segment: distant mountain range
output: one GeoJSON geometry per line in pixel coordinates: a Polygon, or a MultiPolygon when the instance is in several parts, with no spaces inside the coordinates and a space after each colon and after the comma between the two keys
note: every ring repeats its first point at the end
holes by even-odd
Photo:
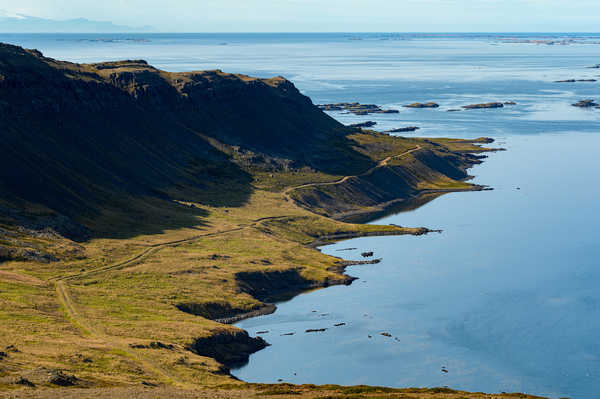
{"type": "Polygon", "coordinates": [[[64,20],[56,20],[46,19],[0,10],[0,32],[4,33],[107,33],[128,32],[152,32],[157,30],[151,26],[133,27],[113,24],[112,22],[90,20],[83,18],[64,20]]]}

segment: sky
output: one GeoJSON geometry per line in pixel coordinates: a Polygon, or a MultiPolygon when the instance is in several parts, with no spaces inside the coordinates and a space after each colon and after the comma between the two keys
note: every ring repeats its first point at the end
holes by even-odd
{"type": "Polygon", "coordinates": [[[92,0],[0,0],[0,9],[10,13],[19,13],[43,18],[58,19],[84,18],[112,22],[119,25],[138,26],[150,25],[162,32],[510,32],[599,32],[600,0],[594,0],[170,0],[92,0]]]}

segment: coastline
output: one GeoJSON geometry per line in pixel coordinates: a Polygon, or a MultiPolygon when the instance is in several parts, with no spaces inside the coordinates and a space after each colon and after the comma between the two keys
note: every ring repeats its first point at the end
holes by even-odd
{"type": "MultiPolygon", "coordinates": [[[[474,184],[467,188],[445,189],[423,189],[407,198],[398,198],[378,205],[376,210],[368,210],[329,216],[335,220],[363,224],[367,224],[384,216],[397,212],[401,212],[398,207],[414,209],[447,193],[488,191],[494,189],[484,185],[474,184]]],[[[339,280],[328,280],[297,287],[287,292],[279,292],[274,295],[272,303],[267,303],[260,309],[227,318],[214,320],[226,324],[232,324],[252,318],[272,314],[277,311],[276,303],[291,300],[298,295],[319,289],[337,285],[351,285],[357,278],[346,274],[346,268],[350,266],[376,264],[382,259],[363,261],[353,261],[338,257],[337,265],[329,269],[344,277],[339,280]]],[[[419,236],[431,233],[442,233],[442,230],[434,230],[424,227],[414,228],[410,231],[402,230],[397,230],[366,232],[351,232],[319,236],[306,246],[320,251],[319,247],[351,239],[365,237],[410,235],[419,236]]],[[[488,152],[505,151],[505,149],[482,149],[481,152],[488,152]]],[[[462,181],[470,180],[474,176],[467,175],[462,181]]],[[[464,169],[469,169],[477,165],[473,163],[464,169]]],[[[288,196],[291,190],[285,190],[284,195],[288,196]]],[[[494,141],[490,139],[485,139],[486,144],[494,141]]],[[[395,227],[402,227],[394,225],[389,225],[395,227]]]]}

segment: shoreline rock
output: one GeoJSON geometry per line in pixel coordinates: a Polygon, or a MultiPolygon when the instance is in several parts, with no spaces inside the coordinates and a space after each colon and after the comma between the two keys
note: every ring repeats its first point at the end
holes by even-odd
{"type": "Polygon", "coordinates": [[[377,122],[373,121],[367,121],[365,122],[348,125],[348,127],[355,128],[368,128],[377,125],[377,122]]]}
{"type": "Polygon", "coordinates": [[[420,129],[419,127],[413,126],[407,126],[409,127],[397,128],[385,131],[385,133],[391,133],[408,132],[412,132],[420,129]]]}
{"type": "Polygon", "coordinates": [[[342,261],[338,262],[338,265],[345,268],[345,267],[359,265],[377,264],[381,262],[383,260],[380,258],[378,259],[371,260],[355,261],[342,261]]]}

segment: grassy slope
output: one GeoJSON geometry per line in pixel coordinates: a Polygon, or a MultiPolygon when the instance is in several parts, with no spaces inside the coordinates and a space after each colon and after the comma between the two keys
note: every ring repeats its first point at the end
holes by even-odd
{"type": "MultiPolygon", "coordinates": [[[[365,234],[376,232],[418,233],[418,230],[381,226],[347,224],[317,215],[287,200],[282,191],[257,189],[242,207],[212,207],[197,203],[180,204],[179,212],[202,212],[197,226],[164,230],[161,234],[131,234],[132,238],[95,238],[81,244],[41,239],[47,246],[77,245],[84,255],[61,262],[42,263],[13,261],[3,263],[0,278],[0,315],[6,323],[0,334],[0,343],[17,346],[20,352],[10,352],[0,365],[4,377],[0,379],[3,388],[12,390],[20,387],[11,383],[18,376],[24,376],[43,388],[52,386],[40,376],[40,368],[66,370],[92,386],[136,385],[143,381],[183,388],[219,385],[231,381],[215,360],[195,354],[186,349],[196,338],[234,331],[233,327],[180,311],[175,305],[182,303],[226,303],[239,312],[254,310],[263,303],[239,288],[244,285],[236,279],[236,272],[268,273],[294,270],[305,280],[320,285],[327,279],[333,283],[345,281],[338,273],[338,259],[323,254],[308,245],[320,236],[344,233],[365,234]],[[173,347],[156,349],[134,348],[130,345],[149,345],[154,340],[173,347]],[[62,285],[69,296],[67,307],[57,291],[57,284],[62,285]]],[[[281,181],[292,180],[297,184],[326,180],[327,176],[294,177],[281,172],[281,181]]],[[[428,145],[424,140],[411,139],[409,144],[398,138],[399,148],[390,151],[402,150],[415,144],[428,145]]],[[[479,152],[478,147],[460,142],[470,150],[479,152]]],[[[370,135],[354,137],[373,141],[370,135]]],[[[155,217],[159,218],[163,215],[158,210],[155,217]]],[[[384,150],[379,156],[389,156],[384,150]]]]}
{"type": "MultiPolygon", "coordinates": [[[[181,154],[160,155],[161,136],[145,137],[159,147],[149,148],[149,142],[122,143],[130,151],[140,151],[131,162],[141,165],[161,161],[168,167],[145,170],[153,180],[120,162],[128,156],[111,154],[101,170],[91,166],[78,169],[79,177],[58,181],[58,188],[45,181],[32,187],[58,199],[67,191],[83,209],[68,215],[90,231],[90,239],[77,243],[49,231],[22,224],[13,214],[0,212],[2,247],[13,251],[0,266],[0,352],[0,391],[16,392],[25,388],[14,382],[21,376],[36,384],[38,389],[55,388],[48,375],[58,370],[77,376],[76,386],[91,388],[125,387],[127,391],[106,391],[110,396],[129,395],[143,383],[164,385],[173,389],[194,389],[220,386],[232,395],[276,394],[299,389],[304,396],[385,393],[381,391],[349,391],[335,387],[262,387],[233,383],[222,363],[189,350],[202,337],[238,337],[239,329],[179,310],[178,305],[185,304],[215,318],[260,309],[265,291],[288,291],[351,282],[340,271],[340,259],[322,254],[310,245],[324,235],[329,237],[368,234],[422,234],[420,229],[344,223],[312,212],[327,213],[318,204],[303,203],[295,187],[313,183],[310,190],[330,190],[331,203],[346,209],[377,208],[379,198],[368,198],[364,190],[345,198],[344,183],[323,185],[341,180],[344,172],[367,179],[378,173],[392,173],[397,184],[412,175],[420,188],[441,187],[472,189],[454,173],[471,165],[473,160],[461,154],[482,151],[477,145],[463,141],[407,139],[344,130],[319,113],[312,122],[317,133],[312,139],[313,155],[294,159],[292,149],[296,141],[248,143],[248,138],[228,130],[212,131],[211,119],[187,114],[187,125],[174,140],[169,132],[170,150],[178,151],[178,145],[205,155],[180,161],[181,154]],[[457,165],[447,170],[414,152],[395,159],[415,147],[436,159],[450,155],[457,165]],[[106,171],[118,181],[139,182],[136,187],[125,187],[104,176],[106,171]],[[341,167],[321,166],[331,155],[339,158],[341,167]],[[60,260],[30,257],[32,249],[60,260]],[[110,196],[101,198],[83,196],[89,189],[110,196]],[[209,135],[195,131],[201,124],[209,135]],[[325,129],[339,130],[323,137],[325,129]],[[337,144],[342,150],[330,152],[337,144]],[[275,154],[272,147],[283,148],[275,154]]],[[[199,102],[197,88],[184,85],[190,82],[220,81],[221,98],[229,98],[231,85],[245,94],[246,84],[258,84],[268,98],[292,91],[280,77],[268,82],[216,72],[197,74],[168,74],[136,62],[78,65],[42,60],[35,54],[35,66],[56,81],[59,95],[65,87],[64,71],[77,76],[69,89],[81,95],[108,90],[103,80],[118,80],[116,96],[125,108],[148,109],[165,93],[155,88],[168,81],[167,93],[174,87],[199,102]]],[[[27,215],[42,219],[63,209],[25,190],[10,191],[13,175],[0,180],[2,210],[17,205],[27,215]]],[[[49,157],[29,130],[31,123],[7,118],[9,131],[27,136],[22,149],[11,154],[49,157]]],[[[71,158],[72,147],[60,165],[47,158],[42,174],[54,178],[69,167],[95,164],[86,144],[88,159],[71,158]]],[[[302,110],[315,108],[293,95],[295,112],[283,106],[288,122],[274,122],[291,132],[301,129],[302,110]]],[[[40,125],[53,146],[65,138],[53,134],[79,131],[67,124],[84,123],[74,116],[63,122],[66,129],[49,130],[48,124],[40,125]]],[[[432,397],[438,391],[386,392],[397,397],[432,397]]],[[[28,100],[6,98],[5,104],[27,112],[28,100]]],[[[132,123],[114,119],[115,129],[123,136],[132,123]]],[[[224,105],[206,100],[213,113],[224,105]]],[[[261,122],[253,121],[248,130],[263,129],[261,122]]],[[[256,109],[241,109],[237,108],[242,118],[256,109]]],[[[101,131],[90,126],[87,139],[101,131]]],[[[154,119],[164,133],[170,127],[154,119]]],[[[189,395],[182,391],[170,391],[169,395],[189,395]]],[[[175,115],[190,104],[175,108],[175,115]]],[[[464,395],[450,392],[448,398],[464,395]]]]}

